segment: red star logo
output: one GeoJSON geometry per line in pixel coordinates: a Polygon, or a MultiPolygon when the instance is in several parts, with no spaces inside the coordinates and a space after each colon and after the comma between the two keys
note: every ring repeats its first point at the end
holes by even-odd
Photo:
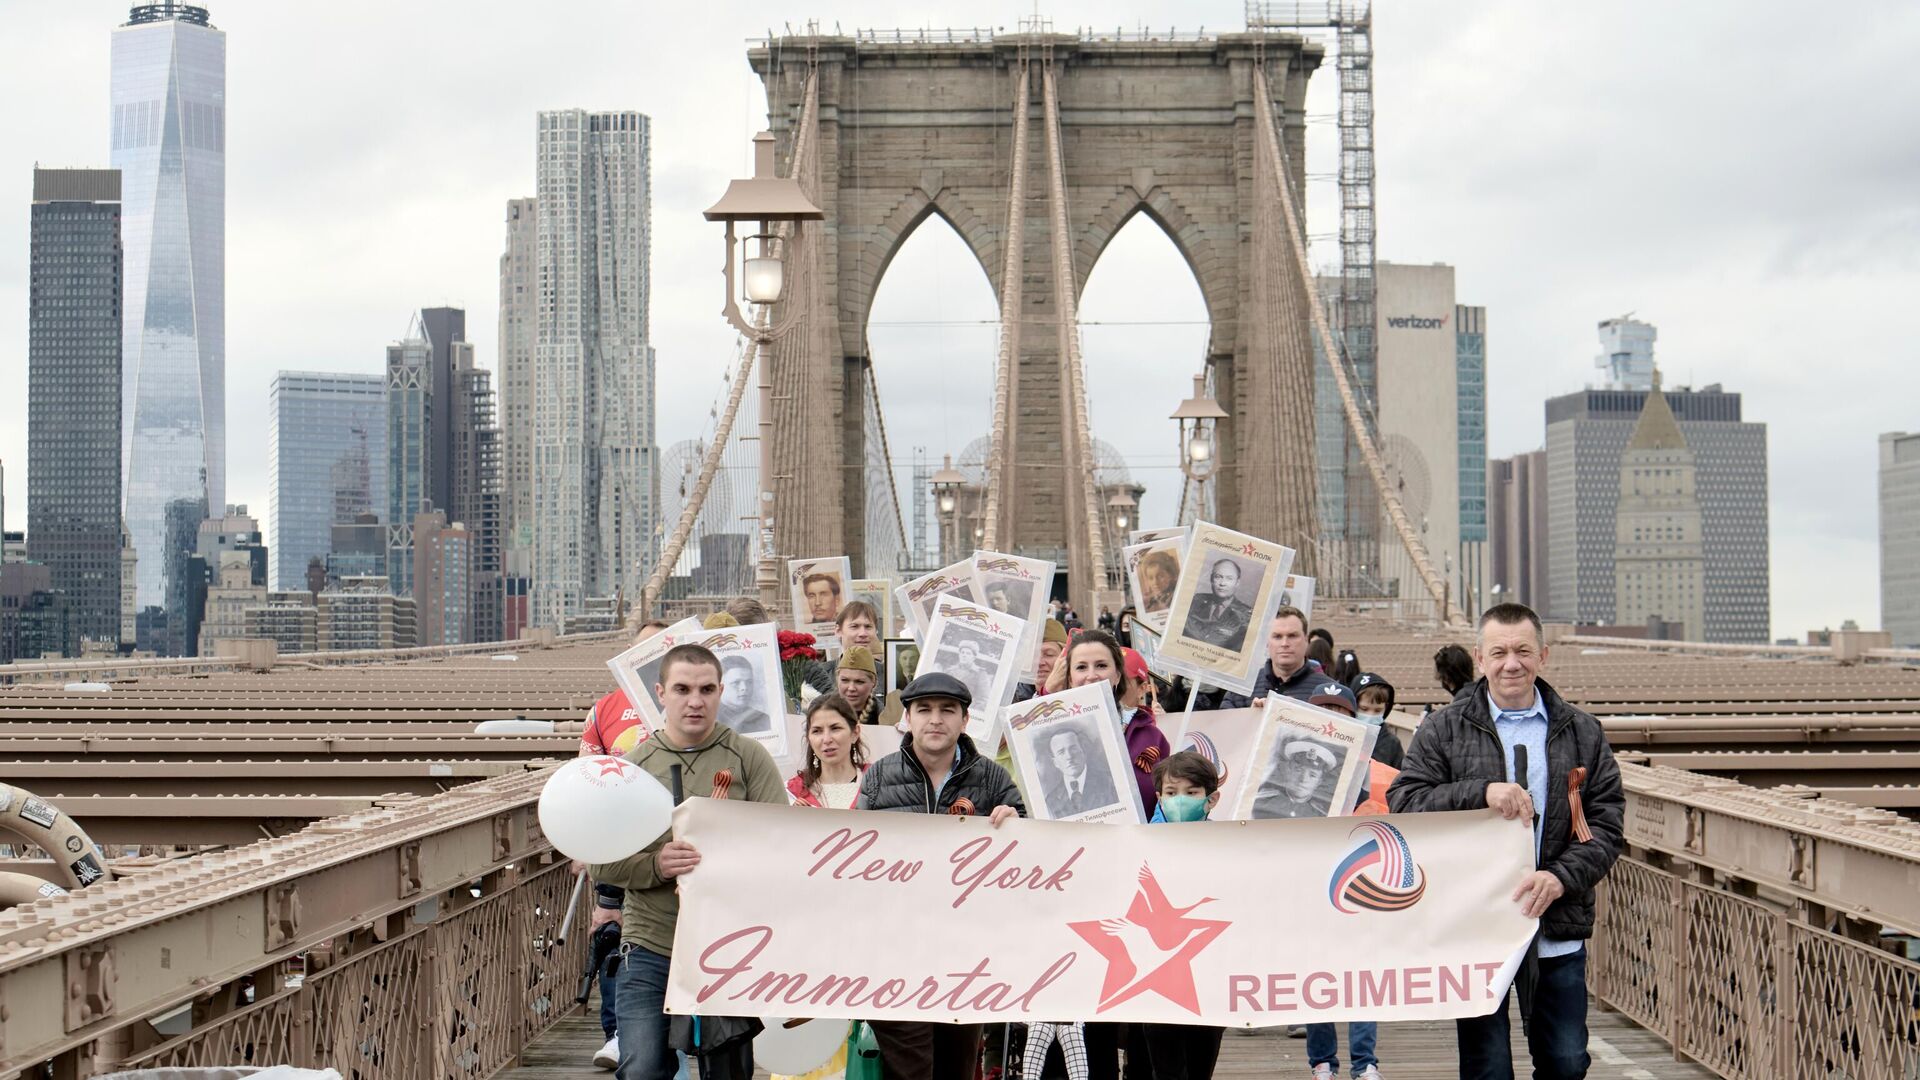
{"type": "Polygon", "coordinates": [[[1323,734],[1330,736],[1337,735],[1335,726],[1329,721],[1323,726],[1323,734]]]}
{"type": "Polygon", "coordinates": [[[1149,990],[1194,1014],[1201,1013],[1191,968],[1193,960],[1232,924],[1227,921],[1189,918],[1189,913],[1214,898],[1205,898],[1184,907],[1174,907],[1167,899],[1150,868],[1143,864],[1138,876],[1140,887],[1124,918],[1070,923],[1069,927],[1105,958],[1108,964],[1097,1012],[1101,1014],[1149,990]]]}
{"type": "Polygon", "coordinates": [[[1242,547],[1242,553],[1247,556],[1253,556],[1255,553],[1255,546],[1250,541],[1242,547]]]}
{"type": "Polygon", "coordinates": [[[596,778],[601,778],[611,774],[622,780],[626,780],[626,772],[630,765],[624,758],[607,756],[596,759],[599,770],[596,778]]]}

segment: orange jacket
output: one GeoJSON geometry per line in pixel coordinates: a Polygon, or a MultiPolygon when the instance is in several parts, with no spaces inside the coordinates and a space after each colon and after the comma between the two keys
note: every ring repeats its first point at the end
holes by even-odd
{"type": "Polygon", "coordinates": [[[1374,760],[1369,762],[1370,769],[1368,799],[1357,805],[1354,811],[1354,816],[1369,815],[1384,815],[1390,812],[1386,802],[1387,789],[1398,775],[1399,770],[1374,760]]]}

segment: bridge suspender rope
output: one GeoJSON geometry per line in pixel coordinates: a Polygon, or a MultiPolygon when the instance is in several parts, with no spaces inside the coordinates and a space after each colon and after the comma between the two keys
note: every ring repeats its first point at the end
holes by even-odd
{"type": "Polygon", "coordinates": [[[1451,609],[1444,582],[1434,568],[1422,542],[1412,528],[1401,501],[1387,477],[1383,459],[1360,410],[1326,320],[1325,311],[1318,298],[1273,113],[1271,93],[1264,68],[1256,67],[1255,107],[1258,148],[1278,186],[1274,199],[1282,209],[1286,235],[1307,294],[1307,313],[1338,390],[1347,423],[1354,436],[1386,514],[1441,615],[1443,622],[1464,624],[1464,615],[1451,609]]]}
{"type": "Polygon", "coordinates": [[[1017,66],[1017,89],[1013,120],[1013,145],[1001,283],[999,352],[995,386],[995,409],[991,431],[983,548],[997,551],[1002,538],[1000,498],[1003,490],[1011,492],[1017,463],[1015,435],[1017,413],[1018,371],[1023,302],[1023,262],[1026,197],[1028,118],[1030,106],[1030,65],[1023,57],[1017,66]]]}
{"type": "MultiPolygon", "coordinates": [[[[677,564],[702,510],[730,439],[737,414],[756,361],[761,361],[762,346],[750,340],[746,344],[740,366],[734,376],[727,406],[703,455],[696,485],[686,500],[672,534],[668,538],[645,585],[641,601],[634,614],[635,624],[651,615],[673,567],[677,564]]],[[[794,141],[788,176],[795,176],[814,141],[818,107],[818,70],[809,73],[803,112],[794,141]]],[[[772,419],[762,404],[761,438],[767,438],[766,430],[772,419]]],[[[772,314],[769,306],[759,306],[757,319],[764,326],[772,314]]],[[[792,224],[782,223],[775,230],[783,239],[791,235],[792,224]]],[[[763,478],[755,488],[764,491],[768,482],[763,478]]],[[[756,535],[754,541],[756,552],[761,539],[756,535]]]]}
{"type": "MultiPolygon", "coordinates": [[[[1081,357],[1077,315],[1076,278],[1073,266],[1056,87],[1056,72],[1050,57],[1043,68],[1043,94],[1046,125],[1052,247],[1060,349],[1065,376],[1062,389],[1063,417],[1069,460],[1063,464],[1076,472],[1086,538],[1081,542],[1068,514],[1069,573],[1091,611],[1098,593],[1106,587],[1106,560],[1103,510],[1097,499],[1084,372],[1081,357]],[[1080,579],[1072,556],[1083,553],[1085,577],[1080,579]]],[[[1076,479],[1070,472],[1062,490],[1070,490],[1076,479]]]]}

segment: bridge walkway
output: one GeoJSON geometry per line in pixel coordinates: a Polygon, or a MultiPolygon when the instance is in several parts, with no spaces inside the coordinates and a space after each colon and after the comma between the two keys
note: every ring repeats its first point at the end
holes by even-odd
{"type": "MultiPolygon", "coordinates": [[[[1591,1080],[1709,1080],[1715,1074],[1693,1062],[1676,1062],[1666,1041],[1622,1015],[1592,1001],[1589,1013],[1591,1080]]],[[[572,1080],[612,1075],[593,1068],[589,1061],[602,1042],[596,1003],[593,1013],[577,1013],[562,1020],[526,1048],[518,1066],[499,1073],[496,1080],[572,1080]]],[[[1381,1024],[1378,1043],[1382,1074],[1390,1080],[1451,1080],[1459,1076],[1452,1022],[1422,1022],[1381,1024]]],[[[1248,1036],[1230,1032],[1223,1041],[1221,1060],[1215,1072],[1216,1080],[1268,1080],[1306,1077],[1308,1073],[1305,1039],[1287,1039],[1283,1029],[1265,1029],[1248,1036]]],[[[1527,1075],[1525,1045],[1516,1011],[1512,1018],[1517,1075],[1527,1075]]],[[[1342,1069],[1346,1069],[1343,1030],[1342,1069]]]]}

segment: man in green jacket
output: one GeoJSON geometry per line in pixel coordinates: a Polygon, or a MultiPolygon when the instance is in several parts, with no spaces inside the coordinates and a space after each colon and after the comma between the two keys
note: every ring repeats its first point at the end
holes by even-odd
{"type": "MultiPolygon", "coordinates": [[[[616,1080],[669,1080],[679,1067],[674,1051],[667,1046],[668,1020],[663,1008],[678,910],[676,879],[698,867],[701,855],[691,844],[665,835],[631,858],[590,867],[594,881],[623,887],[621,964],[615,996],[619,1054],[616,1080]]],[[[657,693],[666,719],[662,730],[630,751],[627,757],[672,790],[674,769],[679,769],[682,795],[787,804],[783,781],[769,752],[756,741],[717,724],[722,685],[720,663],[714,654],[700,645],[682,645],[669,650],[662,659],[657,693]]]]}

